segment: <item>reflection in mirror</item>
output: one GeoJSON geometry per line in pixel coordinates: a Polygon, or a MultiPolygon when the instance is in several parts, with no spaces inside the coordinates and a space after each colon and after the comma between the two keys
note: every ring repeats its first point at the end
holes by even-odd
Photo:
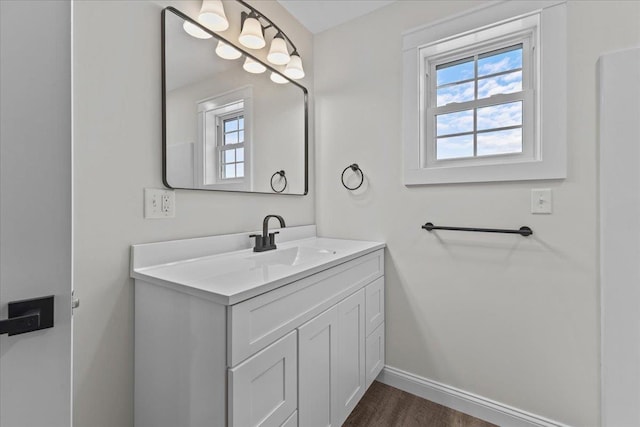
{"type": "Polygon", "coordinates": [[[209,38],[194,37],[184,30],[198,24],[175,9],[167,7],[163,12],[163,64],[164,70],[163,93],[164,100],[163,159],[164,183],[170,188],[291,194],[307,194],[307,90],[271,67],[242,52],[213,32],[209,38]],[[282,170],[286,175],[287,183],[284,187],[273,179],[274,172],[279,177],[282,170]]]}

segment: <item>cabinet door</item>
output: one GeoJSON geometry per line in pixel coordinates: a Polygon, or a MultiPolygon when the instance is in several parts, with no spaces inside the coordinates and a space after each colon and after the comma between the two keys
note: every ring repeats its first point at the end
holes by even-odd
{"type": "Polygon", "coordinates": [[[337,305],[338,311],[338,385],[337,389],[338,399],[338,425],[341,425],[354,408],[365,392],[365,293],[362,289],[344,300],[337,305]]]}
{"type": "Polygon", "coordinates": [[[367,337],[373,333],[380,325],[384,320],[384,277],[381,277],[365,287],[366,301],[366,335],[367,337]]]}
{"type": "Polygon", "coordinates": [[[274,426],[280,427],[297,408],[297,348],[296,330],[287,335],[234,368],[229,369],[229,425],[237,427],[259,426],[264,427],[274,426]]]}
{"type": "Polygon", "coordinates": [[[299,425],[306,427],[321,427],[338,426],[337,395],[337,380],[338,338],[337,334],[338,314],[338,307],[334,306],[301,326],[298,331],[299,353],[299,425]]]}
{"type": "Polygon", "coordinates": [[[385,353],[384,330],[384,323],[381,323],[375,331],[370,334],[366,339],[366,387],[369,387],[384,367],[385,353]]]}

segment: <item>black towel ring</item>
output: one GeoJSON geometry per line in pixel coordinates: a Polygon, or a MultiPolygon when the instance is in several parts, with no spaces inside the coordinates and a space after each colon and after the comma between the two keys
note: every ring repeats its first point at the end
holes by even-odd
{"type": "Polygon", "coordinates": [[[271,176],[270,185],[272,190],[277,193],[282,193],[286,188],[288,183],[287,179],[285,175],[285,171],[283,170],[279,170],[281,171],[277,171],[271,176]],[[284,180],[284,186],[279,190],[275,190],[273,180],[276,175],[279,175],[281,179],[279,180],[284,180]]]}
{"type": "Polygon", "coordinates": [[[342,185],[347,189],[352,191],[357,189],[361,187],[363,183],[364,179],[364,175],[358,164],[354,163],[346,167],[342,172],[341,177],[342,185]],[[356,187],[350,187],[346,185],[344,180],[344,176],[345,172],[349,169],[351,169],[355,174],[355,172],[359,172],[361,177],[360,182],[356,187]]]}

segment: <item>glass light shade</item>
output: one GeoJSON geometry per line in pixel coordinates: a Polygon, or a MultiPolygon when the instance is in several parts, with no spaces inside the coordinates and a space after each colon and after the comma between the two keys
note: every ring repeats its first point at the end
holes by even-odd
{"type": "Polygon", "coordinates": [[[191,23],[192,22],[185,21],[183,25],[183,28],[186,33],[196,38],[201,39],[208,39],[212,37],[212,36],[197,26],[191,23]]]}
{"type": "Polygon", "coordinates": [[[267,60],[271,63],[277,65],[285,65],[290,61],[290,57],[285,40],[281,36],[277,36],[272,40],[269,52],[267,56],[267,60]]]}
{"type": "Polygon", "coordinates": [[[287,65],[283,73],[288,77],[292,79],[302,79],[305,75],[302,65],[301,57],[296,53],[291,55],[290,61],[287,65]]]}
{"type": "Polygon", "coordinates": [[[214,31],[224,31],[229,28],[229,23],[226,17],[223,5],[221,0],[203,0],[198,20],[202,24],[214,31]]]}
{"type": "Polygon", "coordinates": [[[281,84],[285,84],[289,82],[288,80],[281,76],[281,75],[274,72],[272,72],[270,76],[271,81],[272,81],[275,83],[281,84]]]}
{"type": "Polygon", "coordinates": [[[263,34],[262,27],[258,20],[252,17],[247,17],[244,22],[241,33],[238,40],[244,46],[251,49],[259,49],[263,48],[266,44],[263,34]]]}
{"type": "Polygon", "coordinates": [[[262,64],[256,61],[249,57],[247,57],[243,65],[243,69],[249,73],[258,74],[262,73],[266,71],[266,67],[262,64]]]}
{"type": "Polygon", "coordinates": [[[232,60],[239,59],[242,54],[241,52],[233,47],[229,44],[222,41],[219,41],[215,50],[216,54],[223,59],[232,60]]]}

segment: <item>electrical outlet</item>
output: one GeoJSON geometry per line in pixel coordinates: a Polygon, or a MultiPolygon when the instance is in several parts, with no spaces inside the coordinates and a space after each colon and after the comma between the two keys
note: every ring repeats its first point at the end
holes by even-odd
{"type": "Polygon", "coordinates": [[[551,189],[531,189],[531,213],[536,214],[552,214],[552,194],[551,189]]]}
{"type": "Polygon", "coordinates": [[[161,212],[164,214],[168,214],[172,213],[173,209],[172,198],[173,200],[173,195],[163,194],[161,197],[161,212]]]}
{"type": "Polygon", "coordinates": [[[175,217],[175,192],[170,190],[146,188],[144,191],[144,216],[146,219],[173,218],[175,217]]]}

